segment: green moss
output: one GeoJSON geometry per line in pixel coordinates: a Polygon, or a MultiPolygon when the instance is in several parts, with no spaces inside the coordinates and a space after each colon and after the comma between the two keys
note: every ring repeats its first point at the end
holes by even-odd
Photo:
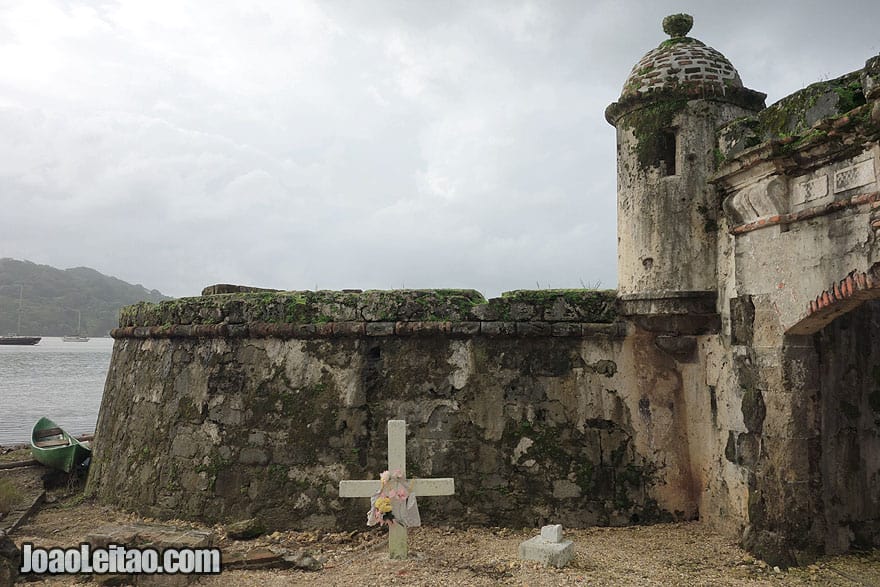
{"type": "Polygon", "coordinates": [[[269,479],[276,483],[285,483],[288,479],[287,472],[287,468],[281,465],[277,464],[271,464],[267,469],[269,479]]]}
{"type": "Polygon", "coordinates": [[[691,29],[693,25],[693,16],[683,13],[677,13],[665,17],[662,22],[663,31],[674,39],[679,38],[683,38],[691,29]]]}
{"type": "Polygon", "coordinates": [[[686,107],[687,99],[669,99],[656,102],[634,111],[624,116],[620,121],[624,127],[632,131],[636,140],[636,153],[640,167],[644,170],[658,166],[664,154],[666,140],[663,133],[672,127],[673,120],[678,113],[686,107]]]}
{"type": "Polygon", "coordinates": [[[177,462],[172,461],[169,466],[166,484],[166,489],[172,491],[176,491],[181,488],[179,475],[179,471],[177,467],[177,462]]]}
{"type": "Polygon", "coordinates": [[[200,409],[192,402],[182,397],[178,402],[177,415],[178,413],[178,420],[185,422],[188,421],[201,421],[202,419],[200,409]]]}
{"type": "Polygon", "coordinates": [[[792,148],[796,148],[801,146],[807,143],[815,140],[819,140],[827,136],[827,132],[818,129],[814,129],[809,132],[805,134],[799,139],[791,144],[792,148]]]}
{"type": "Polygon", "coordinates": [[[594,475],[595,465],[589,461],[584,461],[579,463],[575,470],[576,482],[581,489],[583,493],[588,494],[594,491],[595,487],[594,475]]]}
{"type": "Polygon", "coordinates": [[[757,116],[764,139],[778,139],[807,132],[818,114],[809,112],[816,106],[820,99],[832,94],[836,94],[836,103],[826,117],[830,118],[847,112],[866,103],[858,75],[850,74],[836,79],[815,83],[781,100],[760,112],[757,116]]]}
{"type": "Polygon", "coordinates": [[[557,298],[562,298],[571,303],[576,304],[594,299],[603,299],[601,300],[613,299],[616,295],[616,290],[601,290],[585,288],[573,288],[569,289],[550,289],[528,290],[515,290],[502,293],[502,298],[511,301],[521,301],[529,303],[553,303],[557,298]]]}
{"type": "Polygon", "coordinates": [[[583,321],[598,323],[612,323],[616,317],[616,290],[578,289],[547,289],[545,290],[518,290],[502,293],[501,299],[497,298],[490,301],[490,307],[499,320],[509,320],[511,316],[511,303],[522,303],[536,307],[538,316],[548,309],[554,306],[560,299],[577,312],[583,321]]]}
{"type": "Polygon", "coordinates": [[[229,467],[232,463],[228,460],[223,458],[216,454],[214,454],[209,458],[209,462],[206,464],[200,464],[195,469],[197,473],[205,473],[213,482],[219,472],[229,467]]]}
{"type": "Polygon", "coordinates": [[[284,315],[285,322],[294,323],[301,321],[306,312],[306,300],[304,296],[298,295],[294,295],[285,300],[284,305],[285,312],[284,315]]]}
{"type": "Polygon", "coordinates": [[[712,216],[710,209],[705,205],[701,204],[697,206],[697,212],[703,217],[704,223],[704,229],[707,233],[714,232],[718,231],[718,226],[716,220],[712,216]]]}
{"type": "Polygon", "coordinates": [[[720,167],[725,162],[725,157],[720,148],[716,147],[713,151],[713,155],[716,169],[720,167]]]}
{"type": "Polygon", "coordinates": [[[840,113],[848,112],[853,109],[866,103],[866,99],[863,92],[860,80],[854,80],[849,83],[833,86],[833,91],[838,94],[838,100],[837,111],[840,113]]]}
{"type": "Polygon", "coordinates": [[[641,487],[645,482],[642,468],[630,464],[625,467],[616,471],[615,480],[614,505],[619,509],[629,509],[634,505],[629,496],[630,490],[637,489],[641,487]]]}
{"type": "Polygon", "coordinates": [[[659,44],[659,48],[668,48],[683,44],[691,44],[697,42],[696,39],[689,37],[676,37],[665,40],[659,44]]]}
{"type": "Polygon", "coordinates": [[[563,449],[560,441],[561,435],[557,426],[534,426],[528,422],[521,422],[518,426],[510,425],[505,430],[508,443],[511,447],[511,452],[523,436],[534,441],[527,451],[528,457],[540,462],[542,466],[554,471],[558,474],[567,474],[572,462],[572,456],[563,449]]]}
{"type": "Polygon", "coordinates": [[[0,514],[4,514],[10,512],[22,499],[22,495],[18,487],[8,480],[4,479],[0,479],[0,514]]]}

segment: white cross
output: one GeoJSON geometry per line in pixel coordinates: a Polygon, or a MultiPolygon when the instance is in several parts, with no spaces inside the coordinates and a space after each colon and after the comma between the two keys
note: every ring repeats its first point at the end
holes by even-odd
{"type": "MultiPolygon", "coordinates": [[[[387,425],[388,447],[388,471],[399,470],[406,479],[406,424],[404,420],[389,420],[387,425]]],[[[454,478],[425,479],[419,478],[412,488],[412,493],[415,497],[449,495],[454,494],[454,478]]],[[[339,493],[340,497],[370,497],[381,490],[381,480],[340,480],[339,493]]],[[[389,528],[389,554],[391,559],[407,559],[407,528],[398,523],[392,523],[389,528]]]]}

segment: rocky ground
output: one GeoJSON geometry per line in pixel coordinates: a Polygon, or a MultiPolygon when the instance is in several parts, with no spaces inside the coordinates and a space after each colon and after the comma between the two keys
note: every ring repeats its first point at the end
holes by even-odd
{"type": "MultiPolygon", "coordinates": [[[[341,533],[309,532],[277,532],[247,541],[230,539],[223,527],[200,528],[213,533],[225,556],[248,551],[284,551],[310,554],[323,564],[319,571],[307,571],[294,569],[228,570],[219,576],[198,578],[190,583],[204,586],[359,585],[634,585],[880,585],[880,551],[823,559],[808,567],[788,570],[774,569],[748,555],[731,540],[696,522],[624,528],[596,528],[566,531],[566,537],[575,541],[576,557],[566,569],[548,569],[531,562],[520,561],[517,556],[518,543],[537,534],[539,529],[472,528],[462,529],[424,527],[410,530],[410,560],[398,561],[388,559],[386,536],[382,530],[341,533]]],[[[76,546],[94,529],[104,524],[157,523],[84,499],[77,484],[49,490],[48,499],[11,537],[18,545],[27,540],[41,546],[76,546]]],[[[29,491],[44,472],[39,466],[0,472],[0,479],[11,479],[29,491]]],[[[91,576],[32,578],[31,585],[100,585],[91,576]]],[[[200,526],[183,522],[161,522],[194,528],[200,526]]],[[[11,458],[0,455],[0,463],[11,458]]]]}

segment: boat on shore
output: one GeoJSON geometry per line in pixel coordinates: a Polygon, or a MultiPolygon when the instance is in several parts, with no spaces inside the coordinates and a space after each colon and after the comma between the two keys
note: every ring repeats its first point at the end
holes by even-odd
{"type": "Polygon", "coordinates": [[[36,345],[41,339],[41,337],[29,336],[20,336],[13,334],[4,336],[0,336],[0,345],[36,345]]]}
{"type": "Polygon", "coordinates": [[[36,423],[33,428],[31,440],[31,454],[35,460],[47,466],[69,473],[75,470],[86,462],[91,457],[91,449],[90,442],[81,442],[63,430],[53,421],[43,416],[36,423]]]}

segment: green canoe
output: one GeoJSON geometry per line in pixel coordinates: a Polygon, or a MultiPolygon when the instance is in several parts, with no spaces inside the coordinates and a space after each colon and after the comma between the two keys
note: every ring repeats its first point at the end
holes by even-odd
{"type": "Polygon", "coordinates": [[[82,443],[59,427],[50,419],[43,417],[33,427],[31,442],[31,451],[35,460],[47,466],[69,473],[75,469],[91,456],[91,450],[88,443],[82,443]]]}

